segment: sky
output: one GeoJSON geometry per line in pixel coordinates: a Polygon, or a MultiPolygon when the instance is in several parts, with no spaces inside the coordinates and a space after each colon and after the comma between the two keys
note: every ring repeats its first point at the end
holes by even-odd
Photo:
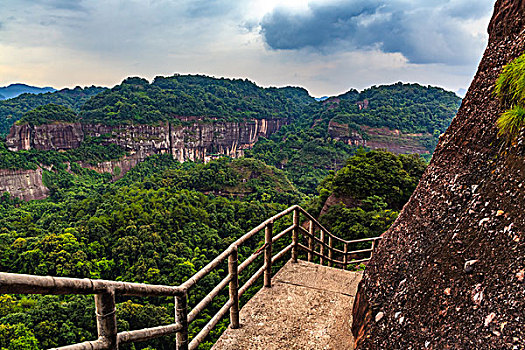
{"type": "Polygon", "coordinates": [[[51,86],[57,88],[95,85],[112,87],[128,76],[140,76],[150,80],[158,75],[189,74],[204,74],[217,77],[246,78],[262,86],[302,86],[313,96],[328,96],[340,94],[352,88],[362,89],[372,86],[402,81],[437,86],[454,91],[468,88],[487,43],[486,29],[494,6],[493,0],[177,0],[0,0],[0,87],[19,82],[39,86],[51,86]]]}

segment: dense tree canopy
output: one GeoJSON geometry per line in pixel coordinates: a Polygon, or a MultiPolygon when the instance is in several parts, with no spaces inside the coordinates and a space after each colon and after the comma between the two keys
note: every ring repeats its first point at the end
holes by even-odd
{"type": "Polygon", "coordinates": [[[105,90],[105,88],[92,86],[83,88],[77,87],[73,89],[64,89],[59,91],[42,94],[23,94],[17,97],[8,100],[0,101],[0,137],[7,134],[11,125],[17,121],[26,113],[38,107],[51,103],[63,106],[68,107],[77,112],[79,111],[82,104],[91,97],[105,90]]]}
{"type": "Polygon", "coordinates": [[[233,79],[219,79],[197,75],[177,75],[170,77],[158,77],[150,84],[147,80],[140,78],[128,78],[114,88],[92,98],[82,108],[81,117],[84,123],[101,123],[110,125],[135,123],[144,124],[153,124],[162,121],[180,122],[178,117],[203,117],[213,119],[222,119],[232,121],[239,121],[247,119],[261,119],[290,118],[299,114],[303,106],[315,100],[309,96],[307,91],[301,88],[262,88],[247,80],[233,79]]]}

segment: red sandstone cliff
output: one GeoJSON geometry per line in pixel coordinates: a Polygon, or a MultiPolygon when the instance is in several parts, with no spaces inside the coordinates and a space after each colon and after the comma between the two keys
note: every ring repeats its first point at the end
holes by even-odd
{"type": "MultiPolygon", "coordinates": [[[[6,144],[9,150],[14,151],[34,149],[43,150],[65,150],[79,147],[86,137],[103,137],[106,143],[117,144],[127,151],[129,155],[119,160],[106,162],[96,165],[81,163],[81,166],[100,172],[108,172],[114,175],[114,179],[120,178],[140,162],[150,155],[168,153],[181,162],[188,160],[207,160],[214,154],[226,155],[234,158],[243,156],[245,149],[251,148],[260,137],[267,137],[279,130],[286,121],[276,119],[270,120],[249,120],[241,122],[212,121],[204,123],[196,118],[184,120],[194,122],[188,125],[174,125],[167,123],[156,125],[122,125],[112,126],[96,124],[65,123],[59,122],[35,126],[27,124],[13,125],[6,140],[6,144]],[[118,166],[119,172],[114,171],[118,166]]],[[[48,193],[47,189],[42,183],[42,171],[30,172],[30,180],[26,180],[29,173],[0,169],[0,193],[6,191],[25,200],[44,198],[48,193]]]]}
{"type": "Polygon", "coordinates": [[[525,0],[497,0],[489,31],[489,43],[476,75],[459,111],[448,130],[441,138],[431,163],[412,197],[390,230],[386,232],[378,251],[368,266],[360,286],[354,307],[353,331],[360,349],[524,349],[525,342],[525,134],[521,135],[516,145],[504,152],[497,135],[496,120],[504,109],[492,93],[495,82],[503,66],[525,51],[525,0]]]}

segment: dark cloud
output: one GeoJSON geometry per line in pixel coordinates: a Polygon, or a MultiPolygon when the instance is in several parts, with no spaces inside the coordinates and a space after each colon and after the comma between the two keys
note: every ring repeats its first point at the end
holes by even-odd
{"type": "Polygon", "coordinates": [[[326,52],[341,50],[378,49],[388,53],[401,53],[412,63],[423,63],[470,64],[478,59],[484,43],[482,38],[468,31],[465,25],[465,20],[474,20],[490,14],[491,4],[490,0],[476,0],[427,1],[423,4],[404,1],[370,0],[352,0],[323,3],[311,3],[307,11],[293,12],[288,9],[279,7],[264,17],[261,22],[261,32],[266,43],[273,49],[292,50],[311,48],[326,52]]]}

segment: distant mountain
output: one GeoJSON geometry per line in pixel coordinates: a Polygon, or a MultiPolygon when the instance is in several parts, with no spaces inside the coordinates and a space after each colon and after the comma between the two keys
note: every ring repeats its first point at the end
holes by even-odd
{"type": "Polygon", "coordinates": [[[51,103],[68,107],[78,112],[83,104],[91,97],[107,89],[106,88],[93,86],[84,88],[78,87],[72,89],[63,89],[59,91],[36,94],[23,94],[17,97],[0,101],[0,137],[7,134],[12,124],[21,118],[23,114],[37,107],[51,103]]]}
{"type": "Polygon", "coordinates": [[[34,94],[39,94],[49,92],[53,92],[57,90],[51,87],[43,87],[43,88],[31,86],[24,84],[16,83],[18,84],[12,84],[6,87],[0,87],[0,99],[7,99],[14,98],[20,95],[25,93],[34,94]]]}
{"type": "Polygon", "coordinates": [[[330,97],[328,96],[323,96],[321,97],[316,97],[315,100],[319,102],[319,101],[323,101],[328,99],[330,97]]]}
{"type": "Polygon", "coordinates": [[[466,94],[467,90],[465,88],[461,88],[457,90],[456,93],[459,97],[464,98],[466,94]]]}

